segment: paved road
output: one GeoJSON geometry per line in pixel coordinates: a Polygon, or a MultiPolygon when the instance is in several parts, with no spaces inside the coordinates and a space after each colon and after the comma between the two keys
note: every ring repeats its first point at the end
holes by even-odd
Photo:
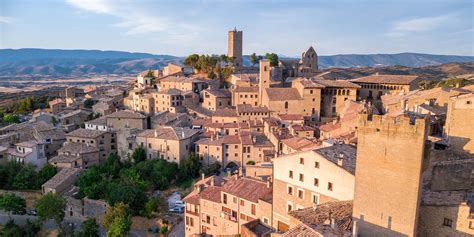
{"type": "Polygon", "coordinates": [[[184,221],[182,221],[176,225],[169,234],[169,237],[183,237],[185,236],[184,221]]]}

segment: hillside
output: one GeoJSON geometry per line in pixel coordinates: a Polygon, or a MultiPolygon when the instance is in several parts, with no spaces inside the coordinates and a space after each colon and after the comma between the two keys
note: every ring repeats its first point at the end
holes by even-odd
{"type": "MultiPolygon", "coordinates": [[[[130,76],[135,75],[139,72],[152,68],[161,68],[170,62],[180,62],[182,57],[166,55],[158,55],[143,53],[135,53],[116,51],[82,50],[31,49],[0,49],[0,79],[27,78],[85,77],[100,75],[109,75],[130,76]]],[[[323,56],[319,56],[319,64],[321,68],[331,68],[335,67],[342,68],[377,67],[399,65],[407,67],[418,67],[455,62],[474,62],[474,56],[460,56],[436,55],[409,53],[401,53],[401,54],[345,55],[323,56]]],[[[249,57],[245,56],[244,63],[249,65],[249,57]]],[[[361,69],[362,73],[366,69],[361,69]]]]}

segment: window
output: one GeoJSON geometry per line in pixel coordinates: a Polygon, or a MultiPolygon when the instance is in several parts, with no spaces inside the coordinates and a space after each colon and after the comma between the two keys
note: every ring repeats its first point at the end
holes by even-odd
{"type": "Polygon", "coordinates": [[[293,211],[292,210],[292,204],[287,204],[287,212],[293,211]]]}
{"type": "Polygon", "coordinates": [[[444,218],[443,225],[444,226],[448,227],[452,227],[452,220],[447,218],[444,218]]]}
{"type": "Polygon", "coordinates": [[[328,182],[328,189],[329,191],[333,191],[333,184],[330,182],[328,182]]]}
{"type": "Polygon", "coordinates": [[[227,204],[227,194],[223,194],[223,203],[226,204],[227,204]]]}
{"type": "Polygon", "coordinates": [[[470,101],[466,101],[466,104],[470,105],[472,102],[470,101]]]}
{"type": "Polygon", "coordinates": [[[298,190],[298,198],[303,199],[304,199],[304,191],[302,190],[298,190]]]}
{"type": "Polygon", "coordinates": [[[319,168],[320,166],[319,162],[316,161],[315,164],[315,168],[319,168]]]}
{"type": "Polygon", "coordinates": [[[240,200],[240,204],[241,206],[245,206],[245,204],[244,200],[240,200]]]}
{"type": "Polygon", "coordinates": [[[288,110],[288,102],[286,101],[284,105],[286,110],[287,108],[288,110]]]}
{"type": "Polygon", "coordinates": [[[241,213],[240,215],[240,219],[245,220],[246,218],[246,216],[245,215],[241,213]]]}
{"type": "Polygon", "coordinates": [[[469,223],[469,227],[470,229],[474,229],[474,221],[470,221],[469,223]]]}
{"type": "Polygon", "coordinates": [[[300,158],[300,164],[304,164],[304,158],[300,158]]]}
{"type": "Polygon", "coordinates": [[[316,178],[314,178],[314,186],[319,186],[319,180],[316,178]]]}
{"type": "Polygon", "coordinates": [[[256,205],[255,204],[251,204],[251,213],[252,215],[256,215],[256,205]]]}
{"type": "Polygon", "coordinates": [[[303,174],[299,174],[299,181],[303,182],[304,180],[304,175],[303,174]]]}
{"type": "Polygon", "coordinates": [[[312,203],[315,204],[319,204],[319,195],[313,193],[312,196],[312,203]]]}
{"type": "Polygon", "coordinates": [[[287,192],[289,195],[293,195],[293,188],[289,186],[288,188],[287,186],[287,192]]]}
{"type": "Polygon", "coordinates": [[[293,171],[290,170],[289,173],[289,178],[293,178],[293,171]]]}
{"type": "Polygon", "coordinates": [[[235,197],[233,197],[233,203],[237,204],[235,203],[237,203],[237,198],[235,197]]]}

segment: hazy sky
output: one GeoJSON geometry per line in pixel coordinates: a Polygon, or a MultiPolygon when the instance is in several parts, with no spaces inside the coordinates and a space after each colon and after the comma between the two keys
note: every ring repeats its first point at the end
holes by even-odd
{"type": "Polygon", "coordinates": [[[473,23],[474,1],[470,0],[395,0],[389,1],[381,0],[363,1],[348,0],[306,1],[291,0],[286,1],[208,0],[196,1],[169,0],[165,1],[139,0],[0,0],[0,48],[38,48],[118,50],[183,56],[192,53],[222,54],[227,50],[227,31],[236,27],[244,31],[244,54],[272,52],[289,56],[296,56],[312,44],[320,55],[413,52],[439,54],[474,55],[474,36],[473,23]]]}

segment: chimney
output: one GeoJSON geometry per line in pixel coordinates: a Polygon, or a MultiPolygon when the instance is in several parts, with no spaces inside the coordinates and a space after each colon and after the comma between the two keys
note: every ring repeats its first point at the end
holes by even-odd
{"type": "Polygon", "coordinates": [[[333,123],[333,125],[337,124],[338,120],[336,119],[334,119],[332,123],[333,123]]]}
{"type": "Polygon", "coordinates": [[[239,179],[239,175],[237,174],[235,174],[234,177],[235,180],[238,180],[239,179]]]}
{"type": "Polygon", "coordinates": [[[185,136],[185,134],[183,130],[181,133],[182,138],[186,137],[185,136]]]}
{"type": "Polygon", "coordinates": [[[157,137],[158,137],[158,133],[156,129],[154,131],[154,136],[157,137]]]}
{"type": "Polygon", "coordinates": [[[214,182],[215,177],[213,176],[212,175],[211,180],[210,186],[215,186],[215,180],[214,182]]]}
{"type": "Polygon", "coordinates": [[[330,222],[331,224],[331,228],[335,230],[337,227],[336,220],[333,218],[332,217],[330,222]]]}
{"type": "Polygon", "coordinates": [[[379,72],[376,72],[375,75],[378,76],[379,76],[379,72]]]}
{"type": "Polygon", "coordinates": [[[343,165],[344,155],[343,153],[340,153],[337,161],[338,166],[342,166],[343,165]]]}
{"type": "Polygon", "coordinates": [[[256,136],[252,136],[252,140],[254,144],[257,142],[256,136]]]}
{"type": "Polygon", "coordinates": [[[203,172],[201,175],[201,179],[204,180],[205,178],[205,174],[203,172]]]}
{"type": "Polygon", "coordinates": [[[267,186],[267,188],[271,188],[271,184],[270,180],[267,180],[266,184],[267,186]]]}

